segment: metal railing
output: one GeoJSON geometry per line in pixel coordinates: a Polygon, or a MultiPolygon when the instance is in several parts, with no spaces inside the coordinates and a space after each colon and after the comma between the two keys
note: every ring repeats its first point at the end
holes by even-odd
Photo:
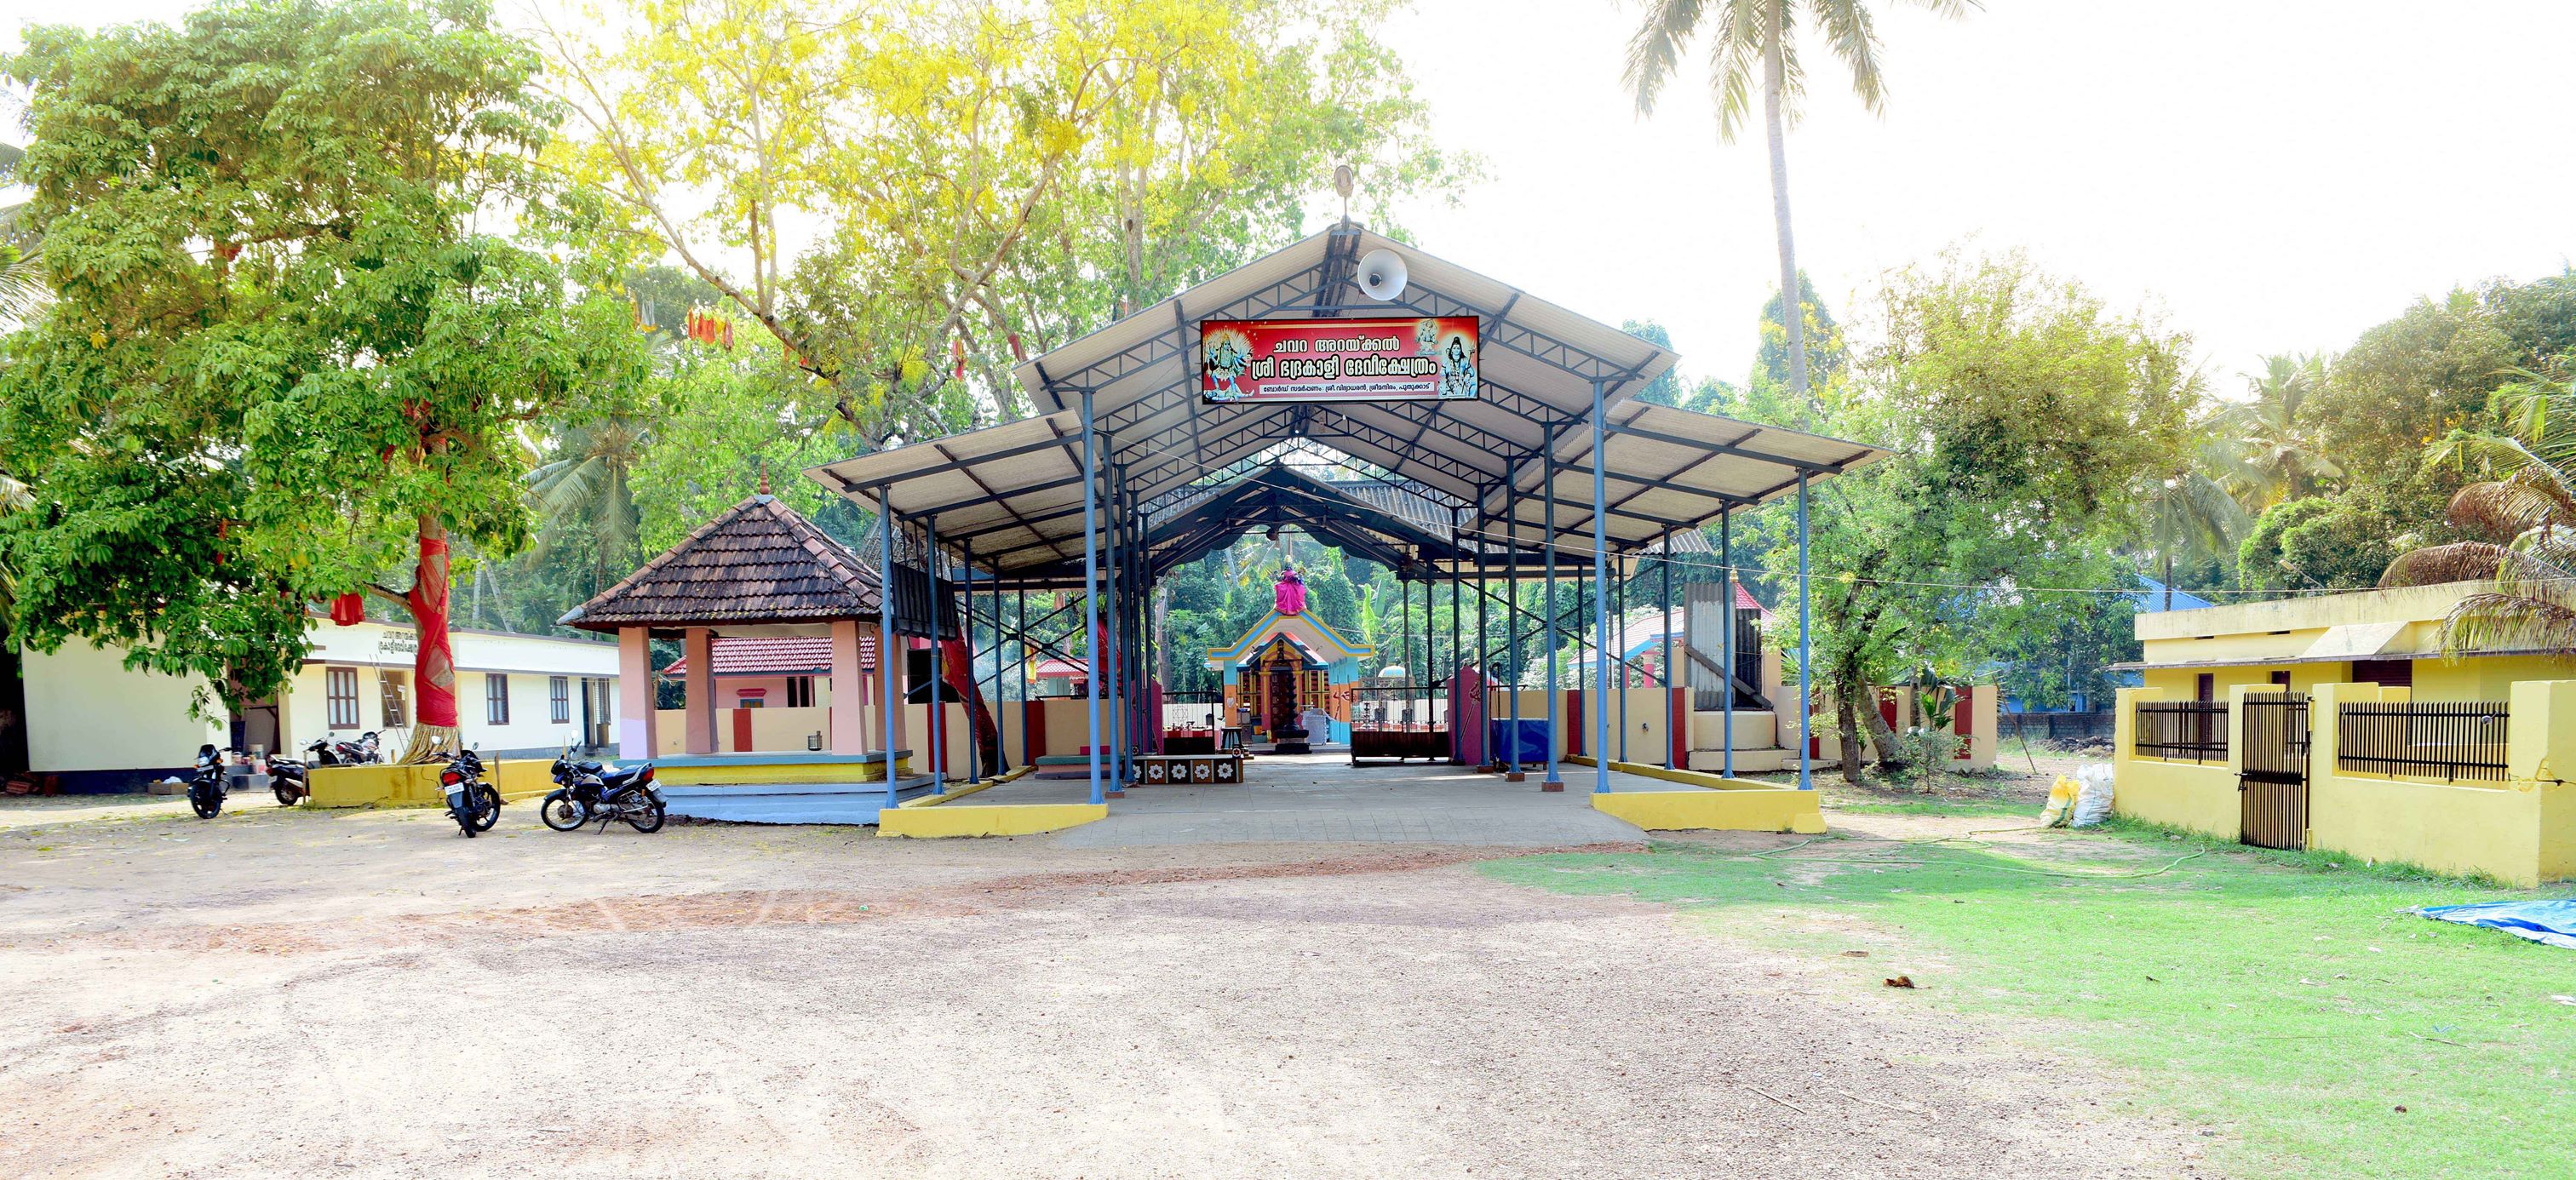
{"type": "Polygon", "coordinates": [[[2498,702],[2413,702],[2354,702],[2341,705],[2337,722],[2337,767],[2339,771],[2446,782],[2502,782],[2506,776],[2506,747],[2510,708],[2498,702]]]}
{"type": "Polygon", "coordinates": [[[2228,754],[2229,706],[2224,702],[2180,702],[2142,701],[2136,703],[2136,722],[2133,737],[2133,753],[2139,756],[2200,763],[2226,761],[2228,754]]]}

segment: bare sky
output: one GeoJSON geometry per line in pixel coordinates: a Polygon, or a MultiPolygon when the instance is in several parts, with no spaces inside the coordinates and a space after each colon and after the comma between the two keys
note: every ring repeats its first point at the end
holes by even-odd
{"type": "MultiPolygon", "coordinates": [[[[2493,276],[2529,279],[2560,270],[2576,246],[2576,69],[2576,4],[2560,0],[2457,0],[2441,5],[2348,0],[1985,0],[1985,10],[1955,23],[1878,0],[1890,99],[1884,120],[1865,114],[1819,46],[1808,54],[1812,94],[1788,144],[1790,183],[1801,262],[1838,316],[1887,269],[1933,258],[1946,245],[2023,249],[2122,308],[2149,307],[2198,340],[2216,389],[2233,393],[2261,353],[2339,348],[2420,296],[2493,276]]],[[[1722,146],[1701,80],[1667,92],[1652,120],[1639,121],[1618,77],[1636,6],[1579,0],[1419,0],[1421,10],[1395,29],[1449,144],[1484,154],[1492,177],[1455,210],[1428,208],[1406,214],[1427,248],[1601,319],[1656,317],[1672,328],[1687,373],[1742,380],[1756,346],[1755,315],[1778,283],[1765,150],[1759,131],[1722,146]]]]}
{"type": "MultiPolygon", "coordinates": [[[[2216,388],[2232,392],[2263,352],[2335,349],[2420,296],[2490,277],[2537,278],[2576,258],[2576,87],[2576,1],[2539,0],[1986,0],[1984,11],[1953,23],[1877,0],[1892,98],[1884,120],[1864,114],[1819,46],[1809,54],[1812,94],[1788,149],[1801,261],[1839,316],[1887,269],[1929,259],[1947,245],[2023,249],[2122,308],[2147,307],[2197,339],[2216,388]]],[[[1778,279],[1760,134],[1721,146],[1704,89],[1692,78],[1670,91],[1653,120],[1638,120],[1618,78],[1636,7],[1607,0],[1419,0],[1385,32],[1406,57],[1446,146],[1480,152],[1491,175],[1455,208],[1409,208],[1403,217],[1430,250],[1606,321],[1652,317],[1672,328],[1688,374],[1743,379],[1756,343],[1754,317],[1778,279]]],[[[100,23],[176,16],[185,0],[93,0],[76,8],[29,12],[32,0],[0,2],[0,41],[25,19],[100,23]]]]}

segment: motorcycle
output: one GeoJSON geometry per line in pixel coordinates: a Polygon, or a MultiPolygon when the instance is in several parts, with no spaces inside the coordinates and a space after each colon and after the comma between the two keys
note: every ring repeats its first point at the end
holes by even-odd
{"type": "Polygon", "coordinates": [[[498,790],[482,781],[485,768],[477,752],[468,748],[457,753],[441,773],[440,781],[450,817],[458,822],[465,835],[470,838],[493,827],[497,820],[502,801],[498,790]]]}
{"type": "Polygon", "coordinates": [[[342,765],[373,764],[381,761],[380,736],[377,731],[365,731],[354,741],[332,742],[326,739],[317,739],[306,748],[312,765],[342,765]]]}
{"type": "Polygon", "coordinates": [[[575,831],[594,818],[600,820],[603,832],[610,822],[622,820],[639,833],[653,833],[664,825],[667,804],[654,784],[654,769],[651,763],[620,769],[593,761],[574,762],[568,749],[554,763],[550,771],[559,788],[547,795],[541,806],[540,818],[550,829],[561,832],[575,831]]]}
{"type": "Polygon", "coordinates": [[[271,789],[280,806],[293,806],[310,796],[309,767],[307,763],[291,759],[272,757],[268,762],[271,789]]]}
{"type": "Polygon", "coordinates": [[[219,813],[227,796],[226,769],[222,757],[213,744],[204,744],[198,753],[192,778],[188,788],[188,797],[193,810],[199,818],[211,819],[219,813]]]}

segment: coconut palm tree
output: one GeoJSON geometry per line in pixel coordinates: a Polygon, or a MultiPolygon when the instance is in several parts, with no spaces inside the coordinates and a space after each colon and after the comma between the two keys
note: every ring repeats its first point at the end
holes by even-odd
{"type": "Polygon", "coordinates": [[[2484,477],[2455,492],[2446,515],[2453,525],[2480,538],[2418,549],[2400,556],[2383,575],[2382,585],[2399,586],[2491,579],[2494,586],[2461,599],[2445,620],[2442,643],[2449,652],[2522,646],[2560,655],[2576,655],[2576,382],[2553,382],[2526,373],[2528,379],[2500,388],[2489,404],[2502,428],[2489,431],[2455,431],[2427,451],[2427,463],[2458,467],[2484,477]]]}
{"type": "Polygon", "coordinates": [[[614,581],[610,569],[627,570],[640,562],[640,520],[629,478],[649,441],[649,433],[640,420],[622,416],[610,416],[562,430],[548,458],[533,466],[524,480],[539,520],[534,553],[546,554],[575,532],[575,524],[585,524],[596,545],[594,592],[614,581]]]}
{"type": "Polygon", "coordinates": [[[2321,449],[2315,425],[2301,414],[2309,398],[2322,390],[2328,377],[2325,360],[2317,355],[2295,356],[2281,354],[2265,357],[2265,372],[2246,376],[2252,400],[2231,405],[2216,421],[2214,429],[2231,440],[2225,456],[2224,483],[2255,512],[2280,502],[2316,493],[2322,480],[2340,477],[2344,472],[2321,449]]]}
{"type": "MultiPolygon", "coordinates": [[[[1631,41],[1624,76],[1641,114],[1650,114],[1662,88],[1675,72],[1686,44],[1705,29],[1722,139],[1732,143],[1749,116],[1755,75],[1759,74],[1784,301],[1800,291],[1788,195],[1784,134],[1797,115],[1795,104],[1805,93],[1805,75],[1795,42],[1802,16],[1813,20],[1850,73],[1853,91],[1872,114],[1884,112],[1885,92],[1873,15],[1865,0],[1650,0],[1645,19],[1631,41]]],[[[1784,315],[1791,388],[1803,400],[1809,389],[1803,315],[1784,315]]],[[[1956,17],[1981,4],[1976,0],[1901,0],[1940,15],[1956,17]]]]}
{"type": "Polygon", "coordinates": [[[2200,561],[2232,553],[2253,522],[2235,498],[2196,464],[2171,475],[2148,488],[2143,498],[2147,547],[2159,559],[2164,610],[2172,609],[2174,567],[2178,559],[2200,561]]]}
{"type": "MultiPolygon", "coordinates": [[[[41,238],[33,229],[26,202],[0,205],[0,329],[12,328],[27,321],[52,295],[42,269],[41,238]]],[[[22,148],[0,143],[0,188],[14,184],[25,154],[22,148]]]]}

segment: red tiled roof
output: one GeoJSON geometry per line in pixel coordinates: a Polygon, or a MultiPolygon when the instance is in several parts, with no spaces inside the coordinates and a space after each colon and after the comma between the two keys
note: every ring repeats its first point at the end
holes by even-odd
{"type": "Polygon", "coordinates": [[[704,526],[615,585],[563,616],[561,623],[590,630],[613,631],[622,626],[666,626],[873,619],[879,611],[878,578],[858,557],[771,496],[755,495],[704,526]]]}
{"type": "MultiPolygon", "coordinates": [[[[718,676],[829,673],[831,666],[831,644],[828,637],[716,637],[711,640],[714,674],[718,676]]],[[[684,676],[688,668],[685,654],[661,670],[664,676],[684,676]]]]}

